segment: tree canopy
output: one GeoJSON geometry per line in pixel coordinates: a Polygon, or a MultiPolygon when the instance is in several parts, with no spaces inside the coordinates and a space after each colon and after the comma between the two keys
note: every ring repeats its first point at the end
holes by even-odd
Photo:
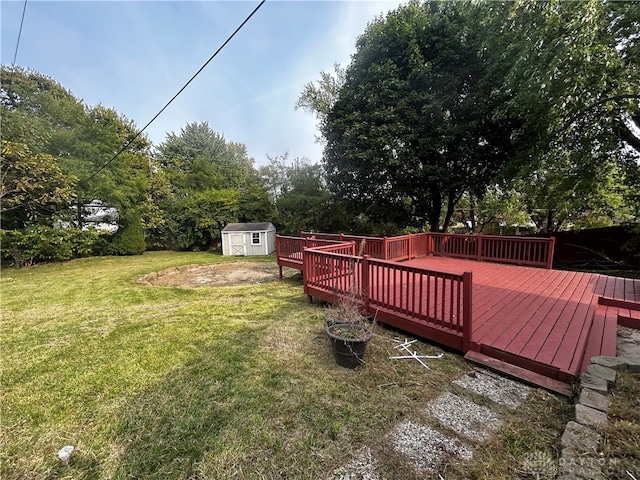
{"type": "Polygon", "coordinates": [[[639,44],[640,10],[636,2],[563,1],[517,2],[412,2],[372,21],[356,44],[357,50],[343,75],[322,73],[319,82],[306,85],[297,104],[317,114],[326,145],[324,159],[330,187],[353,212],[362,213],[380,222],[389,221],[402,225],[446,227],[456,202],[468,193],[481,198],[488,189],[504,183],[503,192],[522,187],[530,192],[528,204],[532,210],[547,209],[546,229],[583,224],[585,214],[620,221],[636,218],[640,212],[638,197],[639,121],[639,44]],[[564,218],[552,218],[564,209],[564,218]]]}
{"type": "Polygon", "coordinates": [[[228,222],[268,220],[271,209],[267,193],[261,184],[245,146],[239,143],[226,141],[223,136],[212,130],[207,122],[186,124],[179,134],[169,133],[163,143],[158,146],[155,159],[160,170],[155,174],[164,176],[166,183],[164,189],[160,180],[155,182],[159,188],[156,192],[162,214],[154,230],[154,243],[174,248],[191,249],[209,249],[220,236],[221,230],[228,222]]]}
{"type": "Polygon", "coordinates": [[[87,106],[53,79],[37,72],[16,68],[11,69],[3,66],[1,70],[0,106],[3,122],[2,139],[23,145],[36,155],[41,154],[50,155],[73,187],[73,196],[78,206],[76,220],[80,227],[84,222],[83,202],[96,199],[121,210],[135,207],[144,197],[149,185],[149,140],[143,136],[139,137],[104,170],[92,177],[95,172],[114,156],[123,145],[136,135],[137,129],[134,123],[114,110],[100,105],[92,107],[87,106]]]}
{"type": "Polygon", "coordinates": [[[31,224],[50,223],[60,218],[62,212],[68,211],[69,204],[72,198],[71,184],[51,155],[41,153],[33,154],[24,144],[2,140],[2,145],[0,171],[0,213],[2,217],[2,225],[4,229],[17,230],[23,229],[31,224]]]}
{"type": "Polygon", "coordinates": [[[324,158],[331,186],[348,205],[379,221],[390,220],[400,225],[417,226],[429,225],[435,230],[448,223],[456,203],[467,190],[482,191],[509,160],[511,152],[510,137],[514,127],[513,120],[491,118],[490,91],[491,81],[481,59],[477,54],[480,39],[468,5],[462,6],[459,2],[431,3],[411,3],[373,21],[357,42],[357,50],[346,72],[345,82],[321,129],[327,141],[324,158]],[[443,220],[442,207],[449,207],[443,220]]]}

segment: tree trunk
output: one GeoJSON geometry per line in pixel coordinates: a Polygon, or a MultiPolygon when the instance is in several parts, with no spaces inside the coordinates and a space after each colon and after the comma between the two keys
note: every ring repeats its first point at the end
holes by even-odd
{"type": "Polygon", "coordinates": [[[440,218],[442,210],[442,198],[440,192],[436,187],[430,188],[430,207],[428,213],[428,220],[431,233],[432,232],[440,232],[440,218]]]}
{"type": "Polygon", "coordinates": [[[552,233],[553,229],[553,211],[552,209],[548,209],[547,219],[546,224],[546,233],[552,233]]]}
{"type": "Polygon", "coordinates": [[[454,208],[457,202],[454,198],[454,192],[449,192],[447,200],[447,209],[444,221],[442,227],[442,232],[446,232],[454,212],[454,208]]]}
{"type": "Polygon", "coordinates": [[[470,209],[471,234],[472,233],[477,233],[476,228],[477,230],[477,223],[476,219],[475,210],[476,205],[474,195],[471,193],[469,193],[470,209]]]}
{"type": "Polygon", "coordinates": [[[82,200],[80,195],[78,195],[77,200],[76,220],[78,229],[82,229],[83,227],[83,217],[82,213],[83,207],[82,200]]]}

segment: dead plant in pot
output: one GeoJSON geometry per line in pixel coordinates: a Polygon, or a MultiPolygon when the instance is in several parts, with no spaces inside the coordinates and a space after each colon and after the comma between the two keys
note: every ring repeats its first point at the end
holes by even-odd
{"type": "MultiPolygon", "coordinates": [[[[347,290],[343,292],[334,292],[334,303],[326,309],[324,315],[326,332],[331,341],[336,360],[339,365],[349,368],[354,368],[362,363],[367,344],[372,339],[372,324],[363,309],[362,295],[361,288],[356,280],[356,270],[359,266],[355,259],[351,259],[349,267],[349,281],[347,290]]],[[[361,253],[364,248],[364,241],[359,248],[361,253]]]]}

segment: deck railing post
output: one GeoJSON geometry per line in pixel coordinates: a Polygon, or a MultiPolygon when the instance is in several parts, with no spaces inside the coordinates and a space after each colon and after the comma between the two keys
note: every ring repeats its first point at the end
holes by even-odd
{"type": "Polygon", "coordinates": [[[363,308],[366,313],[370,312],[369,311],[369,293],[370,289],[369,272],[369,255],[365,255],[362,257],[361,268],[361,295],[363,303],[363,308]]]}
{"type": "Polygon", "coordinates": [[[388,237],[384,236],[386,237],[383,237],[383,258],[384,260],[388,260],[389,259],[388,244],[388,237]]]}
{"type": "Polygon", "coordinates": [[[462,318],[463,325],[463,353],[465,353],[471,348],[472,336],[472,272],[463,272],[463,320],[462,318]]]}
{"type": "Polygon", "coordinates": [[[482,234],[480,233],[478,234],[477,235],[477,242],[476,246],[477,250],[477,261],[482,261],[482,234]]]}
{"type": "Polygon", "coordinates": [[[309,255],[307,248],[303,248],[303,266],[302,270],[303,280],[303,290],[305,294],[307,294],[309,303],[312,303],[312,297],[308,293],[307,279],[309,278],[309,273],[308,269],[310,268],[309,255]]]}
{"type": "Polygon", "coordinates": [[[548,254],[547,258],[546,267],[547,269],[551,269],[553,264],[553,259],[555,243],[555,237],[550,237],[550,241],[548,247],[548,254]]]}
{"type": "Polygon", "coordinates": [[[358,252],[358,247],[357,249],[356,242],[354,241],[351,242],[352,246],[352,254],[353,256],[357,256],[358,252]]]}
{"type": "Polygon", "coordinates": [[[276,257],[279,268],[279,277],[281,281],[283,278],[283,274],[282,267],[280,264],[280,237],[277,233],[276,236],[276,257]]]}
{"type": "Polygon", "coordinates": [[[412,259],[413,247],[413,234],[409,234],[408,243],[408,260],[410,260],[412,259]]]}

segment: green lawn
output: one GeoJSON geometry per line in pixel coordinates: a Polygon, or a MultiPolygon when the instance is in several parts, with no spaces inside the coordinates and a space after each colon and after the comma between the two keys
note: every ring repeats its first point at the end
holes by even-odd
{"type": "MultiPolygon", "coordinates": [[[[413,362],[389,362],[393,333],[381,329],[371,345],[366,368],[352,371],[336,366],[323,331],[322,308],[307,303],[299,277],[257,285],[189,289],[147,286],[135,282],[140,275],[178,265],[228,261],[218,254],[155,252],[143,256],[93,258],[2,272],[2,468],[2,479],[95,478],[145,478],[168,479],[205,478],[317,478],[346,462],[357,449],[383,435],[398,419],[411,414],[441,392],[443,383],[462,374],[467,367],[459,357],[450,353],[429,372],[413,362]],[[78,447],[68,468],[60,465],[56,458],[57,449],[69,444],[78,447]]],[[[434,347],[421,345],[422,353],[440,351],[434,347]]]]}
{"type": "MultiPolygon", "coordinates": [[[[0,278],[2,313],[0,337],[2,358],[1,479],[323,479],[366,444],[385,459],[380,476],[389,479],[421,478],[395,457],[384,436],[403,419],[426,421],[423,410],[428,402],[451,388],[451,381],[470,369],[460,356],[448,351],[427,370],[413,361],[392,361],[394,331],[378,328],[369,348],[364,369],[349,370],[336,366],[323,330],[323,307],[307,304],[299,276],[258,285],[188,288],[156,287],[135,282],[141,275],[181,265],[234,261],[212,253],[151,252],[142,256],[91,258],[18,270],[4,269],[0,278]],[[60,465],[55,454],[63,445],[77,446],[69,466],[60,465]]],[[[458,461],[445,467],[447,478],[511,478],[532,446],[556,456],[561,432],[572,411],[570,404],[538,390],[531,399],[507,416],[502,433],[478,451],[469,465],[458,461]]],[[[439,354],[441,349],[418,341],[415,348],[422,354],[439,354]]]]}

